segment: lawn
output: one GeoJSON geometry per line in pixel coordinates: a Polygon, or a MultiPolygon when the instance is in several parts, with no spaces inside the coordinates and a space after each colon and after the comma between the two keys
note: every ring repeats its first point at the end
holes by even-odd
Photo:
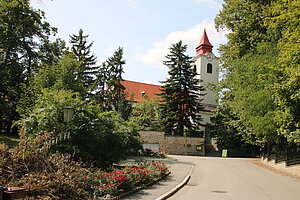
{"type": "Polygon", "coordinates": [[[15,147],[17,145],[20,140],[18,135],[17,134],[7,133],[0,133],[0,142],[4,142],[9,148],[15,147]]]}

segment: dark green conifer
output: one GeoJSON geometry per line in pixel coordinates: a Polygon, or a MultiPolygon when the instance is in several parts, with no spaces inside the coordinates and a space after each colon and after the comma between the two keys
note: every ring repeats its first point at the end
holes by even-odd
{"type": "Polygon", "coordinates": [[[200,134],[199,129],[202,119],[199,113],[203,109],[203,105],[201,103],[201,96],[204,95],[204,90],[203,86],[200,86],[200,80],[196,76],[196,71],[193,62],[189,56],[185,55],[187,49],[187,45],[183,45],[181,41],[177,43],[172,45],[170,49],[170,53],[166,57],[167,60],[163,64],[169,67],[169,78],[165,81],[161,82],[163,83],[161,97],[162,95],[162,109],[163,117],[165,120],[165,128],[166,134],[172,135],[187,136],[194,136],[200,134]]]}
{"type": "Polygon", "coordinates": [[[119,47],[114,53],[111,57],[110,57],[99,67],[95,83],[95,89],[96,93],[94,98],[99,104],[103,105],[103,110],[106,111],[114,110],[119,112],[125,118],[129,117],[128,116],[128,109],[131,107],[125,99],[126,95],[124,91],[125,87],[121,84],[124,79],[122,78],[123,70],[123,66],[126,62],[123,59],[123,48],[119,47]]]}
{"type": "Polygon", "coordinates": [[[96,64],[97,57],[93,54],[91,52],[91,48],[93,44],[93,42],[89,43],[88,44],[87,39],[89,35],[84,35],[82,29],[80,29],[78,35],[74,34],[70,36],[70,42],[72,46],[71,49],[72,53],[74,53],[79,61],[82,63],[81,66],[80,70],[78,72],[78,79],[82,81],[86,91],[82,91],[82,93],[87,93],[83,95],[86,97],[86,95],[90,95],[95,77],[98,67],[94,64],[96,64]]]}

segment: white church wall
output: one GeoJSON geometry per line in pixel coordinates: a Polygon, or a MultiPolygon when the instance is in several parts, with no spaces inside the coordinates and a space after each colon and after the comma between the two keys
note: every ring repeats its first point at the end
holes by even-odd
{"type": "Polygon", "coordinates": [[[218,82],[218,76],[219,59],[216,57],[211,53],[208,53],[214,58],[207,58],[207,55],[198,55],[198,56],[194,58],[197,69],[197,72],[200,74],[199,77],[203,82],[201,83],[205,88],[206,90],[203,92],[207,94],[204,96],[203,97],[203,101],[201,101],[205,104],[216,105],[218,105],[217,100],[216,101],[217,97],[216,92],[213,91],[209,89],[209,84],[218,82]],[[208,73],[207,70],[207,65],[208,63],[212,64],[212,73],[208,73]]]}

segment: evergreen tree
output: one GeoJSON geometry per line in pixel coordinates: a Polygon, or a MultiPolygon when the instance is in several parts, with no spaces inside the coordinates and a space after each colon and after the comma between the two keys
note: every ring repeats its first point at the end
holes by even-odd
{"type": "Polygon", "coordinates": [[[105,94],[106,96],[106,91],[109,74],[107,62],[103,62],[98,68],[98,70],[96,74],[96,80],[95,78],[93,89],[94,87],[94,92],[93,99],[100,105],[102,105],[102,112],[106,106],[105,103],[106,103],[106,99],[105,94]]]}
{"type": "Polygon", "coordinates": [[[125,87],[120,82],[125,80],[122,78],[122,74],[124,73],[123,69],[123,65],[126,63],[123,59],[123,48],[119,47],[114,53],[112,57],[109,57],[107,61],[109,73],[109,77],[107,85],[107,89],[109,97],[109,103],[113,109],[114,110],[121,111],[121,106],[123,102],[125,99],[125,91],[124,93],[125,87]]]}
{"type": "Polygon", "coordinates": [[[200,86],[200,80],[196,78],[196,71],[194,67],[194,63],[189,56],[185,55],[187,49],[187,45],[183,45],[181,41],[177,43],[172,45],[170,49],[170,53],[166,57],[167,61],[164,61],[164,64],[169,67],[169,77],[167,80],[162,82],[163,84],[161,96],[162,96],[162,109],[163,117],[167,123],[165,128],[166,134],[172,135],[187,136],[194,136],[200,134],[199,129],[202,119],[199,113],[203,109],[203,105],[201,103],[201,96],[205,94],[202,93],[204,90],[203,86],[200,86]]]}
{"type": "Polygon", "coordinates": [[[97,72],[97,66],[95,66],[97,57],[93,54],[91,54],[91,48],[93,44],[93,41],[92,43],[88,43],[87,41],[88,35],[84,35],[82,29],[80,29],[78,35],[74,34],[70,36],[71,50],[76,56],[78,61],[81,62],[81,67],[78,72],[78,76],[77,78],[82,81],[84,86],[85,86],[85,90],[84,90],[80,92],[83,96],[83,97],[87,97],[91,92],[94,79],[97,72]]]}
{"type": "Polygon", "coordinates": [[[123,65],[126,63],[123,59],[123,48],[119,47],[114,53],[113,56],[109,57],[106,62],[102,63],[98,70],[97,77],[95,82],[96,84],[95,89],[96,87],[96,93],[95,98],[98,103],[103,105],[103,110],[106,111],[114,110],[125,114],[127,109],[126,108],[130,107],[125,99],[126,96],[124,91],[125,87],[120,83],[123,81],[122,74],[124,73],[123,69],[123,65]]]}

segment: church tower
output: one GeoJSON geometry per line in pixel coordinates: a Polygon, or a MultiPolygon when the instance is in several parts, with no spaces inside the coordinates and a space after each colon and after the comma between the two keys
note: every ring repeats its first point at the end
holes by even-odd
{"type": "Polygon", "coordinates": [[[206,31],[205,29],[202,36],[200,42],[196,48],[196,55],[193,59],[194,63],[195,62],[197,73],[199,77],[199,78],[204,82],[200,83],[205,89],[204,93],[207,94],[201,98],[203,98],[204,111],[201,114],[203,118],[203,123],[205,124],[210,122],[210,118],[213,113],[213,111],[216,107],[218,105],[216,92],[213,91],[209,89],[209,84],[218,82],[219,73],[218,72],[219,62],[219,58],[214,55],[212,51],[213,47],[209,41],[206,31]]]}

